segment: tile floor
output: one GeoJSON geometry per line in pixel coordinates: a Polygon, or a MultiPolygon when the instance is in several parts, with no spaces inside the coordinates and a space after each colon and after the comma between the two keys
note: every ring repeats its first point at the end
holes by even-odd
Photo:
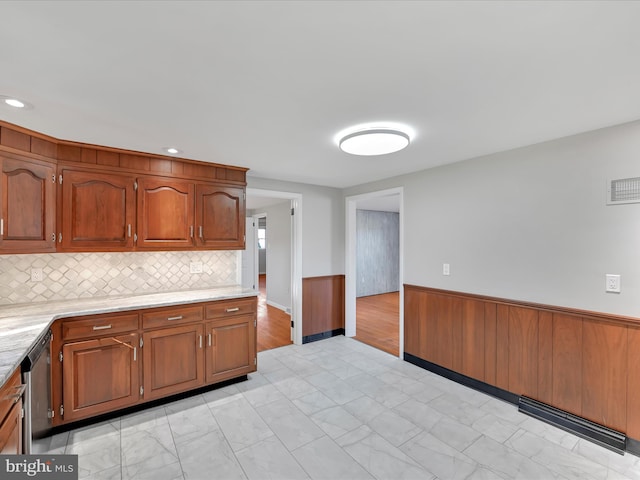
{"type": "Polygon", "coordinates": [[[259,370],[248,381],[44,439],[38,449],[55,453],[78,453],[81,478],[108,479],[334,479],[535,479],[579,479],[640,479],[640,458],[626,453],[624,457],[517,412],[514,406],[449,381],[354,340],[341,336],[301,346],[292,345],[259,353],[259,370]]]}

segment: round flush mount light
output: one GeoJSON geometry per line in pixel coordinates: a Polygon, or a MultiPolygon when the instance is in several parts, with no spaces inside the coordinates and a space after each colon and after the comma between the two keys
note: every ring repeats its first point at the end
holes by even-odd
{"type": "Polygon", "coordinates": [[[372,156],[390,154],[401,150],[405,148],[410,144],[412,137],[411,129],[403,126],[395,125],[379,125],[369,125],[353,127],[341,132],[336,136],[336,140],[340,149],[346,153],[363,156],[372,156]]]}
{"type": "Polygon", "coordinates": [[[25,101],[15,97],[0,95],[0,101],[4,104],[8,106],[12,107],[16,109],[29,109],[33,108],[32,105],[25,101]]]}
{"type": "Polygon", "coordinates": [[[174,155],[181,153],[182,153],[182,151],[174,147],[166,147],[162,149],[164,150],[163,151],[169,154],[174,155]]]}

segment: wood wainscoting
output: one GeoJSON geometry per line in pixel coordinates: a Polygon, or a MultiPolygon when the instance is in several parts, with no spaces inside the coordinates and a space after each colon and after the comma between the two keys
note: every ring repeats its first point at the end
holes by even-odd
{"type": "Polygon", "coordinates": [[[526,396],[617,431],[624,432],[635,447],[627,449],[636,453],[640,433],[640,319],[545,305],[494,298],[409,285],[404,285],[404,306],[405,358],[416,363],[423,361],[451,372],[456,376],[479,382],[480,389],[490,393],[492,388],[507,393],[510,399],[526,396]]]}
{"type": "Polygon", "coordinates": [[[302,285],[302,305],[303,325],[302,329],[303,343],[307,343],[329,337],[344,334],[345,304],[345,275],[332,275],[328,276],[312,277],[303,278],[302,285]]]}

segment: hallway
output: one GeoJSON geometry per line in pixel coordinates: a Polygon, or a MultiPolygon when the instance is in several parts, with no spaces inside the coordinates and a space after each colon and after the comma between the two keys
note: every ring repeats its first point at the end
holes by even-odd
{"type": "Polygon", "coordinates": [[[257,351],[259,352],[291,344],[291,319],[290,315],[275,307],[267,305],[266,288],[266,274],[259,274],[259,281],[258,311],[257,326],[257,351]]]}

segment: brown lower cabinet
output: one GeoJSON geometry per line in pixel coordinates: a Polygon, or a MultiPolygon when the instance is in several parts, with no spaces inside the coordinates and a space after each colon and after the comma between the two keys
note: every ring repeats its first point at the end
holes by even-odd
{"type": "Polygon", "coordinates": [[[62,345],[63,387],[64,408],[62,413],[66,421],[73,421],[97,415],[135,404],[140,399],[138,365],[138,333],[86,340],[62,345]]]}
{"type": "Polygon", "coordinates": [[[203,324],[192,324],[170,328],[159,329],[143,334],[144,344],[144,399],[156,399],[202,386],[204,382],[203,331],[203,324]]]}
{"type": "Polygon", "coordinates": [[[256,351],[256,323],[257,297],[236,299],[63,319],[56,321],[52,328],[54,339],[52,350],[60,358],[52,364],[53,400],[57,414],[54,418],[54,426],[92,417],[245,375],[257,370],[256,351]]]}
{"type": "Polygon", "coordinates": [[[0,454],[5,455],[22,453],[22,393],[23,389],[20,378],[20,371],[18,368],[0,391],[0,454]]]}

